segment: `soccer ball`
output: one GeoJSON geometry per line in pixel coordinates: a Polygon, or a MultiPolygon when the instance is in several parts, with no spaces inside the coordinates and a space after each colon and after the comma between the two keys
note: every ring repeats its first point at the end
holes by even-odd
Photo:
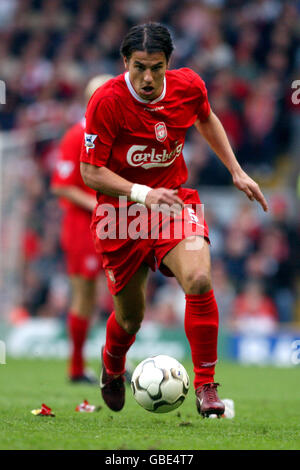
{"type": "Polygon", "coordinates": [[[157,413],[165,413],[173,410],[179,407],[183,402],[188,392],[189,386],[189,377],[184,367],[175,359],[166,355],[158,355],[144,360],[136,367],[132,375],[131,382],[131,386],[134,397],[138,403],[146,410],[157,413]]]}

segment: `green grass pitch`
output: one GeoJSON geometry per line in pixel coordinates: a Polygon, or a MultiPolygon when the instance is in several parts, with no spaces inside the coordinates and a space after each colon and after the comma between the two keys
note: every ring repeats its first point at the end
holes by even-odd
{"type": "MultiPolygon", "coordinates": [[[[196,412],[194,392],[191,388],[183,405],[175,411],[165,414],[156,414],[145,411],[136,403],[128,385],[126,405],[120,413],[111,412],[103,403],[97,386],[79,385],[72,385],[67,382],[65,374],[66,366],[65,361],[55,360],[18,360],[8,359],[6,365],[0,365],[0,449],[54,449],[150,450],[252,450],[257,449],[276,450],[300,450],[300,368],[246,367],[222,362],[218,365],[216,379],[223,383],[218,392],[221,398],[232,398],[235,403],[236,415],[235,419],[203,419],[196,412]],[[83,413],[75,412],[75,406],[85,399],[96,405],[103,405],[98,413],[83,413]],[[55,418],[34,416],[30,410],[38,408],[43,402],[50,406],[55,414],[55,418]]],[[[184,363],[191,377],[193,378],[191,364],[184,363]]],[[[93,363],[95,370],[100,369],[97,364],[93,363]]]]}

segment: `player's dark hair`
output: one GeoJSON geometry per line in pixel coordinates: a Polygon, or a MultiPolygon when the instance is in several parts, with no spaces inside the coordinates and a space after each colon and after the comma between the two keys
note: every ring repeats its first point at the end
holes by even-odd
{"type": "Polygon", "coordinates": [[[146,51],[147,53],[164,52],[167,62],[169,62],[170,57],[174,48],[171,36],[169,30],[161,24],[157,23],[146,23],[148,24],[138,25],[131,28],[121,44],[120,52],[122,56],[129,60],[134,51],[146,51]]]}

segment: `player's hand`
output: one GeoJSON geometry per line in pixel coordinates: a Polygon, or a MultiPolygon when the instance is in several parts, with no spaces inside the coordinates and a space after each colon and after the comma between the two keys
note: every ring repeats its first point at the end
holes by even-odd
{"type": "Polygon", "coordinates": [[[163,188],[159,188],[155,189],[152,189],[147,195],[145,202],[146,208],[157,210],[162,212],[167,213],[173,216],[177,214],[178,215],[180,214],[184,206],[184,202],[178,196],[178,190],[175,190],[163,188]]]}
{"type": "Polygon", "coordinates": [[[268,210],[268,205],[263,194],[260,189],[259,185],[242,170],[239,171],[239,172],[233,175],[233,182],[235,186],[246,194],[251,201],[257,200],[261,205],[264,211],[267,212],[268,210]]]}

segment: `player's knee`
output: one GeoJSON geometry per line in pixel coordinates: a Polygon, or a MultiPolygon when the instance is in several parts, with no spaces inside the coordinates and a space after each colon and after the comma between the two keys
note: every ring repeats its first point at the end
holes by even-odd
{"type": "Polygon", "coordinates": [[[141,326],[144,316],[144,305],[140,305],[140,308],[131,311],[129,315],[123,315],[123,327],[128,334],[136,334],[139,330],[141,326]]]}
{"type": "Polygon", "coordinates": [[[141,327],[142,319],[128,319],[130,320],[125,320],[123,324],[123,327],[127,333],[132,335],[137,333],[141,327]]]}
{"type": "Polygon", "coordinates": [[[197,270],[188,274],[185,278],[183,287],[186,294],[201,294],[209,291],[212,287],[211,278],[209,273],[201,270],[197,270]]]}

